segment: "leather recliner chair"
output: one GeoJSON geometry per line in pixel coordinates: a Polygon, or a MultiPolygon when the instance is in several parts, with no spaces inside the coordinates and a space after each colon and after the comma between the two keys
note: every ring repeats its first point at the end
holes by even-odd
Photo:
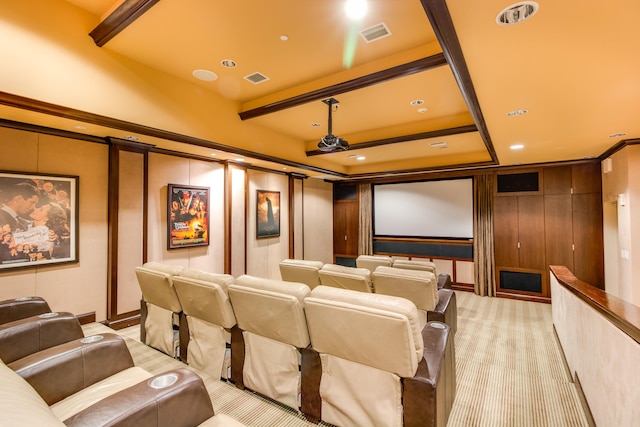
{"type": "Polygon", "coordinates": [[[35,296],[25,296],[27,297],[22,297],[0,301],[0,325],[6,323],[11,322],[25,318],[51,312],[51,310],[48,304],[43,298],[35,296]]]}
{"type": "Polygon", "coordinates": [[[368,269],[372,274],[378,266],[385,266],[390,267],[393,261],[390,256],[376,255],[359,255],[356,259],[356,268],[364,268],[368,269]]]}
{"type": "Polygon", "coordinates": [[[312,291],[310,296],[304,300],[312,348],[304,351],[303,358],[311,361],[302,364],[304,384],[302,396],[302,412],[312,421],[320,420],[343,427],[362,426],[445,426],[455,395],[455,358],[452,335],[448,326],[439,322],[432,322],[420,331],[417,309],[410,300],[393,296],[373,294],[320,286],[312,291]]]}
{"type": "Polygon", "coordinates": [[[177,351],[179,344],[178,332],[182,308],[173,285],[173,277],[181,271],[184,267],[154,262],[148,262],[134,270],[142,293],[141,308],[140,338],[142,342],[173,357],[178,357],[177,351]]]}
{"type": "Polygon", "coordinates": [[[299,407],[301,350],[309,345],[309,338],[303,300],[311,292],[306,284],[267,279],[242,274],[229,288],[229,294],[237,321],[237,328],[232,329],[232,371],[231,380],[240,389],[248,388],[295,409],[299,407]]]}
{"type": "Polygon", "coordinates": [[[231,330],[236,324],[236,320],[228,294],[228,286],[234,282],[233,276],[226,274],[209,273],[191,269],[184,269],[178,275],[173,277],[173,284],[181,304],[183,312],[180,327],[180,355],[182,360],[191,366],[204,372],[214,378],[222,378],[226,380],[229,376],[228,369],[230,365],[231,330]]]}

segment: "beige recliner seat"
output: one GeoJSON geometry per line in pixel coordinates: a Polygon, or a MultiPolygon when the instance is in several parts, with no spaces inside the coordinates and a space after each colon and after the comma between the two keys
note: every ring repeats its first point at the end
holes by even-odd
{"type": "Polygon", "coordinates": [[[141,320],[140,337],[142,342],[163,352],[173,357],[178,357],[179,339],[178,335],[179,323],[179,316],[182,311],[181,305],[173,285],[173,277],[182,271],[183,267],[156,262],[148,262],[140,267],[136,267],[136,276],[142,293],[141,308],[141,320]]]}
{"type": "MultiPolygon", "coordinates": [[[[392,427],[409,426],[445,426],[455,394],[455,360],[452,337],[448,326],[434,321],[421,330],[417,309],[410,300],[393,296],[366,293],[319,286],[304,301],[312,348],[305,353],[316,352],[319,363],[303,364],[303,378],[320,378],[317,388],[304,389],[302,411],[311,420],[320,420],[343,427],[368,426],[392,427]],[[317,366],[321,366],[321,374],[312,371],[317,366]]],[[[305,358],[312,359],[311,355],[305,354],[305,358]]]]}
{"type": "Polygon", "coordinates": [[[408,299],[414,303],[417,307],[420,320],[421,329],[427,324],[427,312],[434,310],[438,303],[439,296],[437,288],[436,277],[432,272],[419,270],[408,270],[397,268],[380,266],[372,274],[373,283],[376,293],[381,294],[398,296],[408,299]]]}
{"type": "Polygon", "coordinates": [[[333,264],[325,264],[319,272],[321,284],[327,286],[355,290],[363,292],[372,292],[371,273],[367,268],[361,268],[351,267],[333,264]]]}
{"type": "Polygon", "coordinates": [[[299,408],[301,350],[309,345],[309,338],[303,300],[311,292],[306,284],[267,279],[242,274],[229,288],[229,294],[237,321],[237,328],[232,329],[232,373],[231,380],[240,389],[248,388],[295,409],[299,408]]]}
{"type": "Polygon", "coordinates": [[[180,330],[180,356],[183,361],[215,378],[227,379],[229,375],[230,359],[231,329],[237,322],[228,295],[228,287],[234,280],[233,275],[210,273],[192,269],[183,269],[178,275],[173,277],[173,283],[184,314],[181,319],[180,330]]]}
{"type": "Polygon", "coordinates": [[[391,267],[406,269],[413,270],[431,271],[437,278],[437,272],[435,263],[426,260],[418,259],[413,259],[409,260],[403,259],[397,259],[393,261],[391,267]]]}
{"type": "Polygon", "coordinates": [[[364,268],[368,269],[372,274],[378,266],[391,266],[393,261],[390,256],[378,255],[359,255],[356,259],[356,268],[364,268]]]}
{"type": "Polygon", "coordinates": [[[279,263],[279,269],[281,274],[282,280],[290,282],[305,283],[311,290],[320,284],[319,270],[322,268],[324,262],[309,260],[285,259],[279,263]]]}

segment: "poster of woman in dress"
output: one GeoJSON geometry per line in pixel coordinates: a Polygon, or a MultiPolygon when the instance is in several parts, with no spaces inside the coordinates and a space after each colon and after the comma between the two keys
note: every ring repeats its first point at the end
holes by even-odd
{"type": "Polygon", "coordinates": [[[0,269],[23,267],[32,267],[44,264],[67,262],[77,262],[77,199],[78,177],[19,173],[15,172],[0,172],[0,269]]]}
{"type": "Polygon", "coordinates": [[[209,245],[209,218],[208,214],[209,192],[209,188],[172,184],[168,184],[168,249],[209,245]]]}

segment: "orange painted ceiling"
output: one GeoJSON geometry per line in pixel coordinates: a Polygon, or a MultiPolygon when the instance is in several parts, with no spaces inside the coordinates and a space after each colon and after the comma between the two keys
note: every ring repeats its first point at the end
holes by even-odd
{"type": "MultiPolygon", "coordinates": [[[[125,102],[110,110],[100,97],[90,101],[3,87],[5,92],[117,120],[123,126],[87,120],[85,133],[102,136],[132,135],[159,148],[227,159],[242,156],[248,164],[336,179],[365,177],[383,174],[497,165],[532,164],[598,157],[620,141],[640,137],[640,82],[639,27],[634,20],[640,13],[638,0],[616,0],[606,3],[539,0],[537,12],[528,20],[510,26],[498,25],[495,17],[513,2],[501,0],[369,0],[368,14],[359,21],[348,21],[343,10],[344,0],[262,0],[159,0],[99,48],[88,35],[124,2],[109,0],[51,0],[54,20],[76,25],[77,41],[65,37],[64,46],[79,44],[78,51],[107,56],[117,63],[118,72],[145,87],[135,89],[149,96],[148,102],[175,113],[166,115],[125,102]],[[321,100],[331,96],[340,102],[333,112],[333,133],[349,141],[349,151],[326,154],[317,152],[317,143],[327,132],[328,107],[321,100]],[[369,43],[358,32],[383,23],[391,34],[369,43]],[[215,72],[217,80],[201,82],[192,75],[194,69],[215,72]],[[269,79],[257,85],[244,78],[257,71],[269,79]],[[222,60],[234,60],[236,68],[224,68],[222,60]],[[435,63],[430,67],[411,68],[410,64],[435,63]],[[526,115],[508,116],[514,110],[527,110],[526,115]],[[127,122],[144,126],[127,128],[127,122]],[[522,150],[509,148],[522,143],[522,150]]],[[[1,118],[62,129],[77,129],[78,117],[62,117],[15,105],[0,106],[1,118]]],[[[11,13],[0,10],[0,21],[20,20],[19,14],[29,10],[26,6],[11,13]]]]}

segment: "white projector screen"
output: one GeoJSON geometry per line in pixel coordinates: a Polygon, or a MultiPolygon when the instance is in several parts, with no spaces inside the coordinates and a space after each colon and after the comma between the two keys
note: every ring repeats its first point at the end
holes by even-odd
{"type": "Polygon", "coordinates": [[[472,178],[385,184],[373,184],[373,208],[374,236],[403,237],[452,238],[469,239],[473,238],[473,183],[472,178]]]}

